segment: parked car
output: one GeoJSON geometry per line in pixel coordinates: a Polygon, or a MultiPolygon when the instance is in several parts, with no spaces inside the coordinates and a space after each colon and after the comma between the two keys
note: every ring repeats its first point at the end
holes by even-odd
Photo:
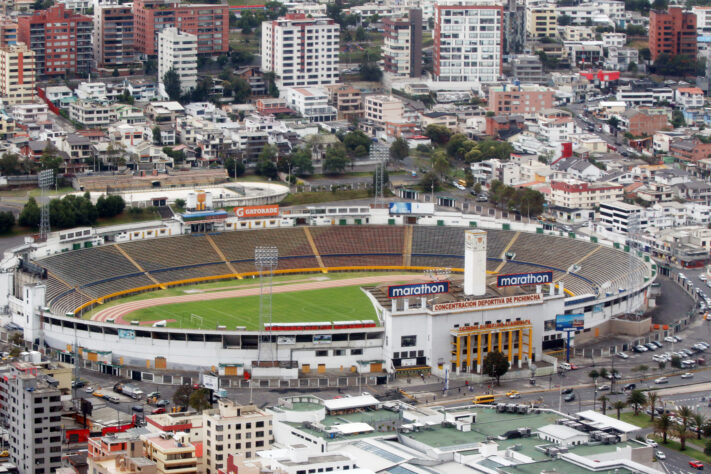
{"type": "Polygon", "coordinates": [[[669,382],[669,379],[666,377],[660,377],[654,380],[655,384],[665,384],[669,382]]]}
{"type": "Polygon", "coordinates": [[[141,413],[145,410],[144,409],[142,405],[136,405],[132,406],[132,411],[136,412],[141,413]]]}
{"type": "Polygon", "coordinates": [[[643,345],[646,347],[651,351],[655,351],[659,348],[656,345],[650,342],[643,345]]]}
{"type": "Polygon", "coordinates": [[[634,383],[629,383],[624,386],[624,390],[627,391],[633,390],[636,388],[636,384],[634,383]]]}
{"type": "Polygon", "coordinates": [[[610,390],[611,386],[608,384],[603,384],[605,385],[600,385],[597,389],[600,391],[605,391],[610,390]]]}
{"type": "Polygon", "coordinates": [[[686,379],[693,378],[695,374],[688,372],[681,375],[682,380],[683,379],[686,379]]]}
{"type": "Polygon", "coordinates": [[[90,386],[87,386],[84,390],[85,392],[90,394],[94,392],[94,388],[90,386]]]}
{"type": "Polygon", "coordinates": [[[697,460],[693,460],[689,462],[689,466],[695,469],[699,470],[703,470],[704,468],[704,464],[701,462],[697,460]]]}
{"type": "Polygon", "coordinates": [[[658,445],[655,441],[648,439],[646,439],[646,444],[654,448],[658,447],[658,445]]]}
{"type": "Polygon", "coordinates": [[[623,352],[618,352],[616,355],[621,358],[624,359],[628,359],[629,357],[629,355],[623,352]]]}
{"type": "Polygon", "coordinates": [[[666,459],[666,455],[660,450],[657,450],[655,453],[655,457],[659,460],[663,460],[666,459]]]}
{"type": "Polygon", "coordinates": [[[105,399],[112,403],[117,404],[121,401],[120,400],[117,396],[113,395],[105,395],[104,398],[105,399]]]}
{"type": "Polygon", "coordinates": [[[575,393],[569,393],[564,397],[564,401],[566,402],[570,402],[575,400],[575,393]]]}
{"type": "Polygon", "coordinates": [[[668,336],[664,338],[664,341],[667,342],[674,343],[679,341],[675,338],[676,337],[671,336],[668,336]]]}
{"type": "Polygon", "coordinates": [[[573,389],[571,388],[567,388],[563,390],[562,389],[562,394],[566,395],[569,394],[573,393],[573,389]]]}
{"type": "Polygon", "coordinates": [[[706,275],[704,274],[700,274],[698,277],[698,279],[702,281],[706,281],[707,279],[706,275]]]}
{"type": "Polygon", "coordinates": [[[156,402],[156,404],[157,407],[165,407],[169,405],[170,403],[168,400],[162,399],[156,402]]]}
{"type": "Polygon", "coordinates": [[[166,413],[166,412],[165,408],[161,407],[153,409],[151,413],[154,414],[162,414],[166,413]]]}
{"type": "Polygon", "coordinates": [[[648,350],[645,346],[641,345],[636,345],[638,346],[634,346],[633,350],[636,352],[640,353],[647,352],[648,350]]]}
{"type": "Polygon", "coordinates": [[[663,344],[661,342],[657,341],[652,341],[651,343],[655,345],[659,348],[662,348],[663,346],[663,344]]]}

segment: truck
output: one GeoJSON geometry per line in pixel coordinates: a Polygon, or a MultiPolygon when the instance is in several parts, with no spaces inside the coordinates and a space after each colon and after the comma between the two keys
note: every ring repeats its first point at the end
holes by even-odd
{"type": "Polygon", "coordinates": [[[117,393],[123,394],[130,397],[134,399],[139,399],[145,394],[139,388],[132,385],[122,383],[118,383],[113,386],[113,391],[117,393]]]}

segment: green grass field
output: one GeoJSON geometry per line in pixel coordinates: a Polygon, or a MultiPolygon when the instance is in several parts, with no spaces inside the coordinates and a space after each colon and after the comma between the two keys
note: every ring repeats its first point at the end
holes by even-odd
{"type": "MultiPolygon", "coordinates": [[[[274,294],[272,298],[272,306],[273,322],[306,322],[352,320],[377,320],[374,308],[359,286],[343,287],[274,294]]],[[[138,310],[123,317],[128,321],[150,321],[174,319],[178,322],[169,323],[168,327],[215,329],[219,324],[233,330],[236,326],[244,326],[249,330],[258,330],[259,296],[240,297],[156,306],[138,310]],[[203,317],[202,327],[196,320],[190,321],[193,314],[203,317]]]]}

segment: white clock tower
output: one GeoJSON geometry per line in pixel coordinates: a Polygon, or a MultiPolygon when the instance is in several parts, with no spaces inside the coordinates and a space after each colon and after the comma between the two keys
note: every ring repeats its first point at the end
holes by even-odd
{"type": "Polygon", "coordinates": [[[486,261],[487,235],[485,231],[477,230],[467,230],[465,233],[465,251],[464,274],[464,295],[481,296],[486,293],[486,261]]]}

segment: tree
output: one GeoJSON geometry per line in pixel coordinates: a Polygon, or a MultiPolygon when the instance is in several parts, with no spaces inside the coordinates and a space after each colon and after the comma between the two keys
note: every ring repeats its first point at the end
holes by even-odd
{"type": "Polygon", "coordinates": [[[231,156],[226,158],[224,164],[229,176],[233,178],[241,176],[245,173],[245,166],[242,161],[231,156]]]}
{"type": "Polygon", "coordinates": [[[681,368],[681,358],[678,356],[672,356],[670,363],[672,367],[677,368],[681,368]]]}
{"type": "Polygon", "coordinates": [[[125,208],[125,202],[120,195],[112,195],[107,197],[101,196],[99,197],[96,204],[96,209],[99,217],[109,218],[121,214],[125,208]]]}
{"type": "Polygon", "coordinates": [[[210,394],[209,390],[205,388],[201,388],[192,392],[189,398],[189,406],[195,410],[201,412],[211,407],[210,394]]]}
{"type": "Polygon", "coordinates": [[[452,135],[452,131],[445,126],[441,125],[432,124],[427,126],[424,133],[433,143],[442,144],[447,143],[452,135]]]}
{"type": "Polygon", "coordinates": [[[600,396],[598,400],[601,402],[602,406],[602,412],[604,416],[606,414],[607,404],[608,403],[610,399],[607,396],[603,395],[601,396],[600,396]]]}
{"type": "Polygon", "coordinates": [[[475,185],[475,181],[471,168],[467,167],[464,172],[465,172],[465,175],[466,187],[470,188],[475,185]]]}
{"type": "Polygon", "coordinates": [[[430,171],[424,175],[420,181],[420,185],[425,192],[436,192],[440,191],[441,187],[441,183],[439,178],[434,171],[430,171]]]}
{"type": "Polygon", "coordinates": [[[474,191],[477,195],[481,193],[482,189],[482,184],[477,182],[473,187],[474,191]]]}
{"type": "Polygon", "coordinates": [[[654,391],[650,391],[647,395],[647,403],[650,408],[651,413],[650,417],[651,415],[650,421],[654,421],[656,410],[657,401],[659,400],[658,394],[654,391]]]}
{"type": "Polygon", "coordinates": [[[677,128],[685,126],[686,124],[684,117],[683,112],[679,110],[673,110],[671,123],[674,128],[677,128]]]}
{"type": "Polygon", "coordinates": [[[186,205],[186,201],[183,199],[176,199],[175,202],[175,206],[180,209],[184,209],[186,205]]]}
{"type": "Polygon", "coordinates": [[[251,93],[251,88],[248,82],[240,77],[236,77],[230,84],[232,92],[234,98],[234,102],[239,103],[245,103],[248,99],[251,93]]]}
{"type": "Polygon", "coordinates": [[[697,439],[700,440],[705,425],[707,420],[703,414],[699,412],[695,412],[692,416],[690,422],[691,420],[691,427],[692,425],[697,434],[697,439]]]}
{"type": "Polygon", "coordinates": [[[687,426],[690,426],[690,421],[694,413],[692,409],[688,405],[684,405],[678,408],[677,416],[681,419],[681,423],[687,426]]]}
{"type": "Polygon", "coordinates": [[[120,75],[118,68],[115,67],[113,70],[112,75],[114,77],[119,77],[120,75]]]}
{"type": "Polygon", "coordinates": [[[389,155],[391,159],[395,160],[398,164],[403,160],[409,155],[409,147],[406,140],[400,137],[394,141],[390,147],[389,151],[389,155]]]}
{"type": "Polygon", "coordinates": [[[559,26],[567,26],[571,24],[572,22],[572,17],[564,14],[559,16],[558,15],[557,21],[559,26]]]}
{"type": "Polygon", "coordinates": [[[450,171],[451,165],[448,158],[446,154],[440,151],[438,151],[433,155],[432,160],[432,167],[433,171],[439,175],[441,179],[444,179],[444,176],[450,171]]]}
{"type": "Polygon", "coordinates": [[[180,407],[185,407],[189,406],[190,399],[192,394],[194,390],[191,385],[186,384],[180,386],[175,392],[172,400],[174,405],[180,407]]]}
{"type": "Polygon", "coordinates": [[[600,374],[599,373],[596,369],[592,369],[588,374],[589,377],[593,380],[593,384],[596,384],[597,378],[599,378],[600,374]]]}
{"type": "Polygon", "coordinates": [[[644,406],[646,404],[647,398],[645,394],[640,390],[632,390],[629,394],[627,398],[627,403],[633,406],[635,415],[638,415],[639,409],[640,406],[644,406]]]}
{"type": "Polygon", "coordinates": [[[361,26],[360,26],[356,29],[355,36],[355,41],[358,42],[363,42],[367,40],[367,37],[365,29],[361,26]]]}
{"type": "Polygon", "coordinates": [[[664,413],[655,420],[654,426],[654,432],[662,434],[663,438],[663,443],[666,444],[668,435],[670,431],[673,427],[674,423],[668,413],[664,413]]]}
{"type": "Polygon", "coordinates": [[[370,137],[360,130],[358,130],[347,133],[343,139],[343,143],[345,146],[348,153],[357,156],[363,156],[368,155],[372,141],[370,137]]]}
{"type": "Polygon", "coordinates": [[[0,233],[6,233],[11,230],[15,223],[15,218],[12,212],[7,211],[5,212],[0,212],[0,233]]]}
{"type": "Polygon", "coordinates": [[[19,216],[18,222],[20,226],[28,227],[34,229],[38,228],[40,221],[41,216],[41,212],[37,204],[36,200],[31,196],[24,206],[19,216]]]}
{"type": "Polygon", "coordinates": [[[629,63],[627,70],[630,72],[636,73],[638,70],[638,66],[636,62],[633,61],[629,63]]]}
{"type": "Polygon", "coordinates": [[[496,384],[499,385],[500,377],[504,375],[509,369],[509,364],[505,355],[501,352],[497,351],[493,351],[488,353],[484,359],[483,364],[483,372],[488,376],[496,379],[496,384]]]}
{"type": "Polygon", "coordinates": [[[693,435],[689,429],[689,426],[683,423],[676,425],[673,429],[673,435],[679,440],[680,446],[680,450],[683,451],[686,449],[686,440],[692,437],[693,435]]]}
{"type": "Polygon", "coordinates": [[[162,145],[162,139],[160,127],[156,125],[156,126],[153,127],[152,132],[153,140],[154,144],[158,145],[162,145]]]}
{"type": "Polygon", "coordinates": [[[616,411],[617,415],[617,419],[619,420],[621,416],[621,410],[624,409],[627,405],[625,401],[619,400],[614,402],[612,406],[616,411]]]}
{"type": "Polygon", "coordinates": [[[323,170],[324,174],[342,174],[344,171],[349,161],[347,155],[345,146],[340,143],[328,146],[323,163],[323,170]]]}
{"type": "Polygon", "coordinates": [[[170,99],[170,100],[175,101],[179,100],[182,92],[180,78],[176,71],[170,69],[164,74],[163,79],[164,88],[170,99]]]}
{"type": "Polygon", "coordinates": [[[291,170],[294,175],[302,176],[312,174],[314,170],[312,160],[312,154],[309,148],[305,146],[299,148],[289,157],[289,162],[292,166],[291,170]]]}
{"type": "Polygon", "coordinates": [[[608,123],[610,127],[614,130],[617,130],[619,126],[620,122],[618,118],[616,116],[612,116],[608,119],[608,123]]]}
{"type": "Polygon", "coordinates": [[[667,10],[668,6],[668,1],[666,0],[654,0],[652,4],[652,9],[655,10],[667,10]]]}
{"type": "Polygon", "coordinates": [[[608,378],[610,374],[609,375],[609,371],[605,368],[604,367],[600,369],[599,373],[599,377],[604,378],[608,378]]]}
{"type": "Polygon", "coordinates": [[[378,65],[372,62],[364,62],[360,67],[360,73],[362,80],[366,81],[379,82],[381,81],[383,75],[382,71],[378,65]]]}

